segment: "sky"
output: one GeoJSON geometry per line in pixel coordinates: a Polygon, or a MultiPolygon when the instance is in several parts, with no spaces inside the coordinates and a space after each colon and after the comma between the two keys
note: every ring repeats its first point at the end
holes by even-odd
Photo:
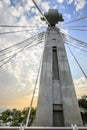
{"type": "MultiPolygon", "coordinates": [[[[43,51],[44,45],[43,43],[38,45],[24,51],[15,57],[1,68],[0,69],[0,111],[1,109],[14,108],[21,109],[25,107],[29,106],[31,99],[36,78],[41,56],[43,51]]],[[[0,35],[0,50],[1,50],[9,46],[31,37],[41,32],[46,31],[46,27],[47,27],[46,23],[41,21],[40,19],[41,15],[40,14],[32,2],[32,0],[0,0],[0,25],[4,25],[25,26],[33,26],[36,30],[31,31],[27,32],[27,31],[23,32],[8,34],[0,35]]],[[[65,23],[84,16],[87,16],[87,0],[36,0],[36,2],[40,8],[43,13],[48,11],[48,9],[52,8],[56,8],[58,9],[60,13],[62,13],[64,20],[65,23]]],[[[77,97],[81,97],[81,95],[87,94],[87,81],[76,63],[74,60],[67,47],[66,48],[67,54],[73,79],[75,86],[77,97]]],[[[69,46],[75,55],[86,74],[87,74],[87,66],[86,68],[87,60],[87,53],[80,50],[74,47],[69,46]]],[[[87,32],[85,31],[69,30],[69,28],[65,29],[66,28],[62,27],[62,23],[58,26],[66,33],[67,33],[73,37],[83,41],[87,43],[87,32]]],[[[68,26],[86,26],[87,24],[87,19],[83,20],[80,20],[80,21],[65,25],[68,26]]],[[[0,33],[8,31],[12,31],[23,30],[23,28],[6,28],[0,27],[0,33]]],[[[36,106],[37,96],[38,90],[37,88],[33,105],[36,106]]],[[[4,57],[0,56],[0,60],[4,57]]],[[[86,47],[85,50],[87,50],[86,47]]]]}

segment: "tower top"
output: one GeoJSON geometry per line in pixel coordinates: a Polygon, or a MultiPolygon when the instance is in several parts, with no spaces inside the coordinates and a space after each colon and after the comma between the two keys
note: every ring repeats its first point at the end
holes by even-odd
{"type": "MultiPolygon", "coordinates": [[[[49,11],[45,13],[44,14],[44,15],[50,24],[52,26],[54,26],[59,22],[65,21],[64,20],[61,13],[59,13],[57,9],[49,9],[49,11]]],[[[45,21],[44,17],[42,17],[41,20],[45,21]]]]}

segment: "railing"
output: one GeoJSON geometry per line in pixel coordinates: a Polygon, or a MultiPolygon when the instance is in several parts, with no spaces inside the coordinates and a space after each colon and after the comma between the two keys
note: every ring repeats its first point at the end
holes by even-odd
{"type": "MultiPolygon", "coordinates": [[[[77,130],[77,129],[74,128],[74,129],[71,127],[26,127],[28,128],[21,127],[23,128],[17,127],[0,127],[0,130],[77,130]]],[[[78,127],[78,130],[82,130],[87,130],[87,127],[78,127]]]]}

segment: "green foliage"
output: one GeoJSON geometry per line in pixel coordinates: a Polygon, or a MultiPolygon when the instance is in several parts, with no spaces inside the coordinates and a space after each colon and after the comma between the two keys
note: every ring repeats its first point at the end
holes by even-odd
{"type": "MultiPolygon", "coordinates": [[[[20,126],[20,124],[24,124],[22,125],[26,124],[27,116],[28,116],[29,108],[27,108],[29,107],[25,108],[21,111],[17,110],[18,109],[14,109],[11,111],[12,110],[7,110],[1,113],[2,115],[0,118],[0,120],[3,120],[3,123],[12,122],[10,126],[20,126]]],[[[30,126],[33,121],[35,117],[36,110],[33,108],[31,110],[30,120],[30,124],[29,124],[30,126]]]]}
{"type": "Polygon", "coordinates": [[[7,120],[8,116],[6,113],[2,113],[2,118],[1,119],[5,122],[7,120]]]}
{"type": "Polygon", "coordinates": [[[19,120],[21,116],[21,111],[17,110],[13,110],[12,114],[13,120],[19,120]]]}
{"type": "Polygon", "coordinates": [[[87,96],[85,95],[81,97],[82,98],[78,100],[80,108],[80,110],[83,122],[84,126],[87,122],[87,96]]]}
{"type": "Polygon", "coordinates": [[[79,102],[79,106],[83,108],[87,109],[87,96],[85,95],[81,97],[82,98],[78,100],[79,102]]]}
{"type": "MultiPolygon", "coordinates": [[[[29,110],[29,108],[28,107],[24,108],[22,111],[16,110],[18,109],[9,110],[9,109],[4,111],[4,112],[1,113],[0,120],[1,121],[3,121],[3,123],[11,122],[10,126],[20,126],[21,124],[25,125],[26,123],[27,118],[29,110]]],[[[82,98],[78,100],[80,108],[80,110],[83,122],[85,125],[87,122],[87,96],[85,95],[81,97],[82,98]]],[[[31,125],[34,119],[35,119],[36,109],[32,108],[31,110],[30,119],[29,125],[31,125]]],[[[0,121],[0,126],[1,126],[1,122],[0,121]]]]}
{"type": "MultiPolygon", "coordinates": [[[[25,125],[26,123],[27,118],[29,110],[29,108],[28,107],[24,108],[22,111],[16,110],[18,109],[9,110],[9,109],[4,111],[4,112],[1,113],[0,120],[1,121],[3,121],[3,123],[11,122],[10,126],[20,126],[21,124],[25,125]]],[[[87,122],[87,96],[85,95],[81,97],[82,98],[78,100],[80,108],[80,110],[83,122],[85,125],[87,122]]],[[[32,108],[31,110],[30,119],[29,126],[30,126],[35,118],[36,110],[37,109],[32,108]]],[[[1,122],[0,121],[0,126],[1,126],[1,122]]]]}
{"type": "Polygon", "coordinates": [[[22,124],[26,124],[27,116],[28,116],[29,108],[27,107],[23,109],[22,114],[22,124]]]}

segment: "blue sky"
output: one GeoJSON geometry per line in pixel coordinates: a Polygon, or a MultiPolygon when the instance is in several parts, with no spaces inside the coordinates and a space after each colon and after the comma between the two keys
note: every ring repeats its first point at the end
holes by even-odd
{"type": "MultiPolygon", "coordinates": [[[[36,77],[41,55],[43,50],[43,44],[41,44],[37,46],[25,51],[11,60],[11,61],[0,69],[0,91],[1,89],[0,96],[0,108],[11,108],[15,107],[18,108],[22,108],[28,106],[31,99],[34,84],[36,77]]],[[[21,25],[25,25],[32,26],[38,30],[36,30],[28,32],[23,33],[25,32],[10,34],[0,35],[0,49],[2,49],[9,46],[19,42],[34,35],[35,34],[46,30],[46,24],[40,20],[41,15],[40,14],[32,2],[32,0],[0,0],[0,25],[16,25],[20,26],[21,25]],[[45,28],[41,28],[42,25],[45,28]],[[40,30],[37,29],[40,27],[40,30]]],[[[36,1],[40,8],[43,13],[47,11],[48,11],[49,8],[57,8],[64,18],[64,22],[66,22],[85,16],[87,16],[87,0],[36,0],[36,1]]],[[[86,92],[87,92],[87,83],[83,75],[75,62],[72,57],[68,49],[66,48],[67,53],[71,70],[75,85],[76,87],[78,97],[86,92]]],[[[75,47],[70,47],[73,52],[84,70],[87,75],[87,69],[86,65],[87,61],[87,53],[74,48],[75,47]]],[[[81,31],[69,30],[69,27],[65,30],[63,27],[63,31],[65,31],[65,33],[69,33],[71,36],[86,42],[87,44],[87,32],[85,31],[81,31]]],[[[80,21],[65,25],[68,26],[75,26],[80,25],[82,26],[87,25],[87,19],[83,20],[80,20],[80,21]]],[[[23,28],[0,28],[0,32],[10,31],[15,30],[23,30],[23,28]]]]}

